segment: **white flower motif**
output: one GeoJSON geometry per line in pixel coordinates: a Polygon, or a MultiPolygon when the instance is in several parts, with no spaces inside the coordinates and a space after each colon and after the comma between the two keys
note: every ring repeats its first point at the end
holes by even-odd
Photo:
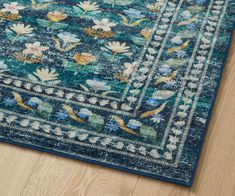
{"type": "Polygon", "coordinates": [[[145,67],[143,67],[139,69],[140,72],[145,74],[146,73],[150,70],[149,69],[145,67]]]}
{"type": "Polygon", "coordinates": [[[122,142],[118,142],[115,147],[118,149],[122,149],[124,147],[124,143],[122,142]]]}
{"type": "Polygon", "coordinates": [[[92,80],[88,79],[87,81],[86,79],[86,83],[95,90],[99,90],[106,91],[111,89],[111,87],[106,85],[106,82],[104,81],[92,80]]]}
{"type": "Polygon", "coordinates": [[[81,2],[78,4],[76,5],[85,11],[84,12],[96,11],[100,8],[99,7],[96,3],[97,2],[84,1],[82,2],[81,2]]]}
{"type": "Polygon", "coordinates": [[[63,134],[63,133],[60,127],[56,127],[54,130],[54,134],[58,136],[62,136],[63,134]]]}
{"type": "Polygon", "coordinates": [[[172,128],[172,131],[176,136],[182,134],[182,130],[174,128],[172,128]]]}
{"type": "Polygon", "coordinates": [[[127,150],[133,153],[135,152],[135,146],[133,144],[130,144],[127,146],[127,150]]]}
{"type": "Polygon", "coordinates": [[[182,40],[179,36],[176,36],[172,38],[171,41],[173,44],[182,44],[183,41],[182,40]]]}
{"type": "Polygon", "coordinates": [[[125,41],[124,43],[121,43],[117,41],[112,41],[114,42],[107,42],[109,43],[105,46],[110,50],[111,50],[113,54],[124,53],[128,52],[130,47],[126,45],[125,41]]]}
{"type": "Polygon", "coordinates": [[[11,123],[14,122],[17,118],[17,116],[11,115],[7,117],[6,118],[7,123],[11,123]]]}
{"type": "Polygon", "coordinates": [[[19,7],[18,2],[14,2],[10,3],[5,3],[3,4],[4,8],[0,10],[3,12],[10,12],[12,14],[18,14],[19,12],[19,10],[21,10],[25,8],[24,6],[20,6],[19,7]]]}
{"type": "Polygon", "coordinates": [[[98,141],[100,137],[93,137],[89,139],[90,143],[94,144],[95,143],[98,141]]]}
{"type": "Polygon", "coordinates": [[[9,28],[12,30],[18,35],[28,34],[32,33],[33,28],[30,27],[30,25],[27,25],[27,26],[23,24],[17,23],[19,24],[14,24],[9,28]]]}
{"type": "MultiPolygon", "coordinates": [[[[33,89],[37,92],[42,92],[42,89],[40,85],[36,85],[36,87],[35,85],[33,89]]],[[[32,81],[38,81],[36,80],[38,79],[34,80],[32,81]]],[[[30,75],[29,73],[28,77],[30,75]]]]}
{"type": "Polygon", "coordinates": [[[27,119],[23,119],[20,123],[20,125],[24,127],[28,126],[29,122],[29,120],[27,119]]]}
{"type": "Polygon", "coordinates": [[[185,125],[185,121],[183,119],[182,121],[178,121],[174,122],[174,125],[177,127],[181,127],[185,125]]]}
{"type": "Polygon", "coordinates": [[[85,101],[85,97],[84,96],[80,94],[80,95],[77,96],[77,100],[80,102],[84,102],[85,101]]]}
{"type": "Polygon", "coordinates": [[[49,49],[48,47],[42,46],[41,46],[40,42],[35,42],[33,43],[29,43],[25,44],[26,48],[27,49],[23,50],[23,53],[26,54],[31,54],[36,56],[39,57],[43,55],[42,51],[45,51],[49,49]]]}
{"type": "Polygon", "coordinates": [[[88,99],[89,102],[93,104],[94,104],[99,100],[95,97],[91,97],[93,98],[88,99]]]}
{"type": "Polygon", "coordinates": [[[150,155],[155,158],[159,158],[160,157],[157,150],[156,149],[152,149],[154,150],[151,150],[150,155]]]}
{"type": "MultiPolygon", "coordinates": [[[[63,97],[64,95],[64,91],[62,90],[58,90],[55,94],[60,97],[63,97]]],[[[53,72],[53,75],[55,70],[50,71],[53,72]]],[[[57,75],[59,74],[54,74],[57,75]]],[[[55,80],[54,78],[53,80],[55,80]]],[[[58,80],[58,82],[59,82],[59,81],[58,80]]]]}
{"type": "Polygon", "coordinates": [[[34,121],[31,125],[32,128],[36,130],[39,130],[40,128],[40,123],[38,121],[34,121]]]}
{"type": "Polygon", "coordinates": [[[54,88],[46,88],[45,91],[47,94],[52,94],[54,90],[54,88]]]}
{"type": "Polygon", "coordinates": [[[126,69],[123,71],[123,75],[128,76],[134,71],[135,67],[137,62],[127,63],[128,62],[124,63],[124,65],[126,69]]]}
{"type": "Polygon", "coordinates": [[[132,107],[130,107],[130,106],[126,104],[122,104],[121,107],[122,110],[124,110],[128,111],[132,109],[132,107]]]}
{"type": "Polygon", "coordinates": [[[117,109],[118,105],[116,101],[112,101],[114,102],[110,102],[112,103],[110,104],[112,108],[117,109]]]}
{"type": "Polygon", "coordinates": [[[70,99],[74,97],[75,93],[67,93],[66,96],[67,99],[70,99]]]}
{"type": "Polygon", "coordinates": [[[0,74],[6,71],[7,71],[8,66],[7,66],[3,60],[1,60],[0,63],[0,74]]]}
{"type": "Polygon", "coordinates": [[[169,138],[169,140],[171,143],[175,143],[179,142],[179,139],[175,136],[170,135],[169,138]]]}
{"type": "Polygon", "coordinates": [[[35,73],[34,71],[34,75],[38,77],[41,81],[49,81],[56,80],[58,75],[55,70],[51,70],[51,71],[47,68],[40,68],[42,69],[37,69],[35,73]]]}
{"type": "Polygon", "coordinates": [[[158,0],[156,3],[150,4],[146,6],[147,8],[153,11],[159,11],[161,7],[164,3],[164,0],[158,0]]]}
{"type": "Polygon", "coordinates": [[[50,125],[47,125],[47,124],[42,127],[42,128],[44,132],[48,133],[52,130],[51,129],[50,125]]]}
{"type": "Polygon", "coordinates": [[[79,43],[80,41],[81,40],[77,38],[77,35],[69,33],[70,32],[61,32],[63,33],[59,33],[58,36],[61,40],[63,40],[65,44],[70,43],[79,43]]]}
{"type": "Polygon", "coordinates": [[[161,116],[155,115],[150,119],[150,120],[156,123],[160,123],[162,119],[161,120],[161,116]]]}
{"type": "Polygon", "coordinates": [[[100,100],[99,103],[101,106],[105,106],[106,105],[109,103],[109,100],[100,100]]]}
{"type": "Polygon", "coordinates": [[[106,18],[99,20],[95,20],[93,21],[95,24],[96,25],[91,28],[98,30],[96,29],[101,29],[106,32],[111,31],[111,27],[117,26],[116,25],[116,23],[111,22],[110,23],[108,18],[107,18],[106,18]]]}
{"type": "Polygon", "coordinates": [[[139,121],[132,119],[130,120],[129,121],[127,126],[141,127],[142,125],[143,124],[139,121]]]}
{"type": "Polygon", "coordinates": [[[186,10],[187,11],[182,12],[182,14],[181,14],[183,17],[187,19],[192,17],[192,13],[191,15],[190,11],[186,10]]]}
{"type": "Polygon", "coordinates": [[[109,143],[113,140],[110,138],[104,138],[101,142],[102,145],[105,146],[109,144],[111,144],[109,143]]]}
{"type": "Polygon", "coordinates": [[[141,146],[140,148],[139,146],[139,151],[142,155],[146,155],[146,147],[141,146]]]}
{"type": "Polygon", "coordinates": [[[171,144],[169,144],[166,146],[169,151],[171,151],[176,150],[177,146],[173,144],[169,143],[171,144]]]}
{"type": "Polygon", "coordinates": [[[132,103],[136,101],[138,99],[136,97],[132,96],[128,96],[127,99],[130,103],[132,103]]]}
{"type": "Polygon", "coordinates": [[[0,68],[7,68],[7,66],[3,60],[0,60],[0,68]]]}
{"type": "Polygon", "coordinates": [[[1,111],[0,116],[0,121],[3,121],[4,115],[1,111]]]}
{"type": "Polygon", "coordinates": [[[172,153],[170,152],[165,152],[164,155],[165,158],[169,160],[172,160],[173,156],[172,158],[172,153]]]}
{"type": "Polygon", "coordinates": [[[71,138],[75,138],[77,134],[77,132],[75,131],[69,131],[67,134],[68,137],[71,138]]]}
{"type": "Polygon", "coordinates": [[[84,114],[88,116],[92,116],[93,114],[90,110],[82,108],[79,112],[80,114],[84,114]]]}
{"type": "Polygon", "coordinates": [[[79,135],[78,138],[81,142],[82,141],[86,140],[89,135],[90,134],[81,134],[83,135],[79,135]]]}

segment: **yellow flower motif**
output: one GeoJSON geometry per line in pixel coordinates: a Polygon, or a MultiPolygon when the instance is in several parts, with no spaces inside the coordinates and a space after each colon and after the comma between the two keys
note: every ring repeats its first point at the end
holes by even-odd
{"type": "Polygon", "coordinates": [[[77,63],[81,65],[86,65],[93,62],[97,60],[97,59],[94,55],[87,53],[80,53],[82,54],[76,53],[73,57],[73,58],[76,62],[77,63]]]}
{"type": "Polygon", "coordinates": [[[37,69],[35,73],[34,71],[34,75],[38,77],[41,81],[49,81],[56,80],[58,75],[55,70],[51,70],[51,71],[47,68],[40,68],[42,69],[37,69]]]}
{"type": "Polygon", "coordinates": [[[67,18],[67,15],[62,12],[56,11],[52,12],[49,12],[47,15],[48,19],[53,22],[58,22],[63,20],[67,18]]]}
{"type": "Polygon", "coordinates": [[[141,33],[142,36],[146,39],[148,39],[152,32],[152,29],[150,29],[144,28],[146,29],[142,29],[140,33],[141,33]]]}

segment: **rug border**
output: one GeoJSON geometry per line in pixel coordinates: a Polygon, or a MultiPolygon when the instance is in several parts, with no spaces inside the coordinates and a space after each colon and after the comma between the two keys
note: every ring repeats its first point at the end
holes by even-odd
{"type": "Polygon", "coordinates": [[[203,135],[199,146],[199,152],[197,157],[195,163],[196,166],[194,167],[190,181],[189,180],[190,187],[192,186],[196,175],[201,155],[205,141],[206,136],[208,131],[209,125],[212,118],[213,112],[217,98],[223,76],[223,75],[228,57],[230,49],[231,49],[233,37],[233,33],[235,33],[235,21],[232,25],[231,23],[231,32],[229,32],[230,37],[226,50],[225,57],[223,60],[223,65],[221,68],[221,69],[217,83],[215,90],[214,97],[209,111],[207,121],[206,119],[206,124],[203,130],[203,135]]]}
{"type": "Polygon", "coordinates": [[[142,176],[148,177],[166,182],[171,183],[173,183],[177,185],[182,185],[187,187],[191,187],[193,184],[196,174],[198,168],[199,162],[205,141],[206,135],[208,131],[209,126],[209,122],[210,122],[212,117],[215,104],[221,82],[228,57],[230,49],[231,49],[233,37],[233,33],[235,33],[235,23],[234,21],[232,25],[231,23],[231,32],[228,32],[229,36],[230,36],[221,68],[221,69],[215,90],[214,95],[211,106],[208,113],[208,118],[207,118],[205,127],[203,129],[203,133],[199,146],[199,151],[195,161],[195,167],[193,168],[191,177],[189,181],[187,182],[180,180],[170,178],[144,172],[126,168],[122,166],[118,166],[103,162],[81,157],[78,155],[75,156],[54,150],[28,144],[8,140],[4,138],[0,138],[0,141],[6,143],[15,145],[21,147],[36,150],[41,152],[45,152],[51,154],[56,155],[67,158],[83,161],[89,163],[107,167],[109,168],[118,170],[142,176]]]}
{"type": "Polygon", "coordinates": [[[7,140],[4,138],[0,138],[0,142],[3,142],[8,144],[12,144],[19,147],[36,150],[40,152],[43,152],[54,155],[75,160],[83,161],[84,163],[88,163],[96,165],[98,165],[117,170],[129,173],[130,174],[134,174],[159,180],[170,183],[173,183],[177,185],[182,185],[187,187],[191,187],[192,184],[189,182],[191,181],[187,182],[180,180],[175,180],[170,178],[164,177],[158,175],[150,174],[145,172],[141,172],[123,167],[124,166],[118,166],[107,163],[102,162],[89,159],[81,157],[78,155],[75,156],[61,152],[53,150],[49,150],[45,148],[28,144],[18,142],[7,140]]]}
{"type": "Polygon", "coordinates": [[[217,85],[215,89],[215,95],[213,99],[211,108],[210,108],[207,120],[206,125],[203,130],[203,135],[199,146],[199,152],[195,162],[195,166],[193,170],[192,175],[189,181],[187,182],[180,180],[164,177],[157,175],[146,173],[147,172],[138,171],[126,168],[122,166],[118,166],[107,163],[102,162],[85,158],[81,157],[78,155],[75,156],[54,150],[43,148],[44,147],[35,146],[28,144],[8,140],[4,138],[0,138],[0,141],[5,143],[12,144],[16,145],[20,147],[36,150],[41,152],[45,152],[51,154],[56,155],[67,158],[83,161],[89,163],[107,167],[109,168],[118,170],[147,177],[155,179],[165,181],[163,182],[173,183],[177,185],[182,185],[187,187],[191,187],[195,178],[198,165],[201,155],[205,140],[207,131],[209,126],[209,123],[211,119],[213,110],[215,104],[219,89],[225,66],[232,43],[234,29],[232,27],[230,34],[230,39],[228,43],[229,43],[227,47],[225,57],[223,61],[223,67],[222,65],[217,85]]]}

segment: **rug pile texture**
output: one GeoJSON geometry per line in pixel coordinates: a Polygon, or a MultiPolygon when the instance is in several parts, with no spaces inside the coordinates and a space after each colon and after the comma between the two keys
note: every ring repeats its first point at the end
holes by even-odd
{"type": "Polygon", "coordinates": [[[83,0],[0,0],[0,140],[10,143],[85,161],[188,186],[192,184],[215,97],[231,39],[234,20],[234,0],[83,0]]]}

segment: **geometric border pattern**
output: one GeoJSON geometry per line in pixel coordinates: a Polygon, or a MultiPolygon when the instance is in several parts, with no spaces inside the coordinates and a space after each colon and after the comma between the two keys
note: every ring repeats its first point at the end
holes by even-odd
{"type": "MultiPolygon", "coordinates": [[[[185,141],[187,137],[200,94],[203,87],[204,81],[213,53],[214,48],[219,32],[229,1],[230,0],[211,0],[200,31],[194,50],[188,64],[185,76],[182,81],[182,86],[177,96],[175,104],[160,147],[153,148],[152,145],[141,146],[142,144],[138,142],[128,141],[118,137],[108,138],[103,134],[92,132],[89,131],[89,135],[85,130],[77,130],[72,127],[68,127],[43,120],[5,110],[0,110],[0,126],[9,129],[30,133],[48,138],[55,139],[63,143],[68,143],[93,148],[111,153],[128,156],[139,159],[142,159],[151,163],[161,164],[167,167],[177,168],[179,166],[181,154],[183,150],[185,141]],[[70,131],[63,131],[64,128],[70,131]],[[65,138],[64,132],[67,134],[65,138]]],[[[0,82],[0,87],[7,88],[21,89],[25,92],[35,90],[35,94],[45,93],[41,87],[43,84],[34,84],[24,79],[17,78],[13,76],[4,75],[0,82]]],[[[67,95],[66,99],[72,99],[74,96],[73,92],[69,93],[64,93],[64,91],[69,89],[61,89],[63,90],[53,91],[48,90],[46,94],[50,95],[51,92],[58,96],[58,100],[67,95]]],[[[129,113],[121,110],[116,113],[126,115],[129,113]]],[[[189,185],[191,178],[187,182],[184,180],[183,184],[189,185]]],[[[135,76],[133,75],[131,81],[135,81],[135,76]]],[[[179,8],[183,0],[178,3],[179,8]]],[[[103,160],[94,159],[97,161],[104,162],[103,160]]],[[[155,174],[158,175],[165,176],[162,174],[155,174]]],[[[150,71],[154,72],[154,68],[150,71]]],[[[143,173],[148,172],[142,170],[143,173]]],[[[169,178],[169,176],[164,177],[169,178]]]]}

